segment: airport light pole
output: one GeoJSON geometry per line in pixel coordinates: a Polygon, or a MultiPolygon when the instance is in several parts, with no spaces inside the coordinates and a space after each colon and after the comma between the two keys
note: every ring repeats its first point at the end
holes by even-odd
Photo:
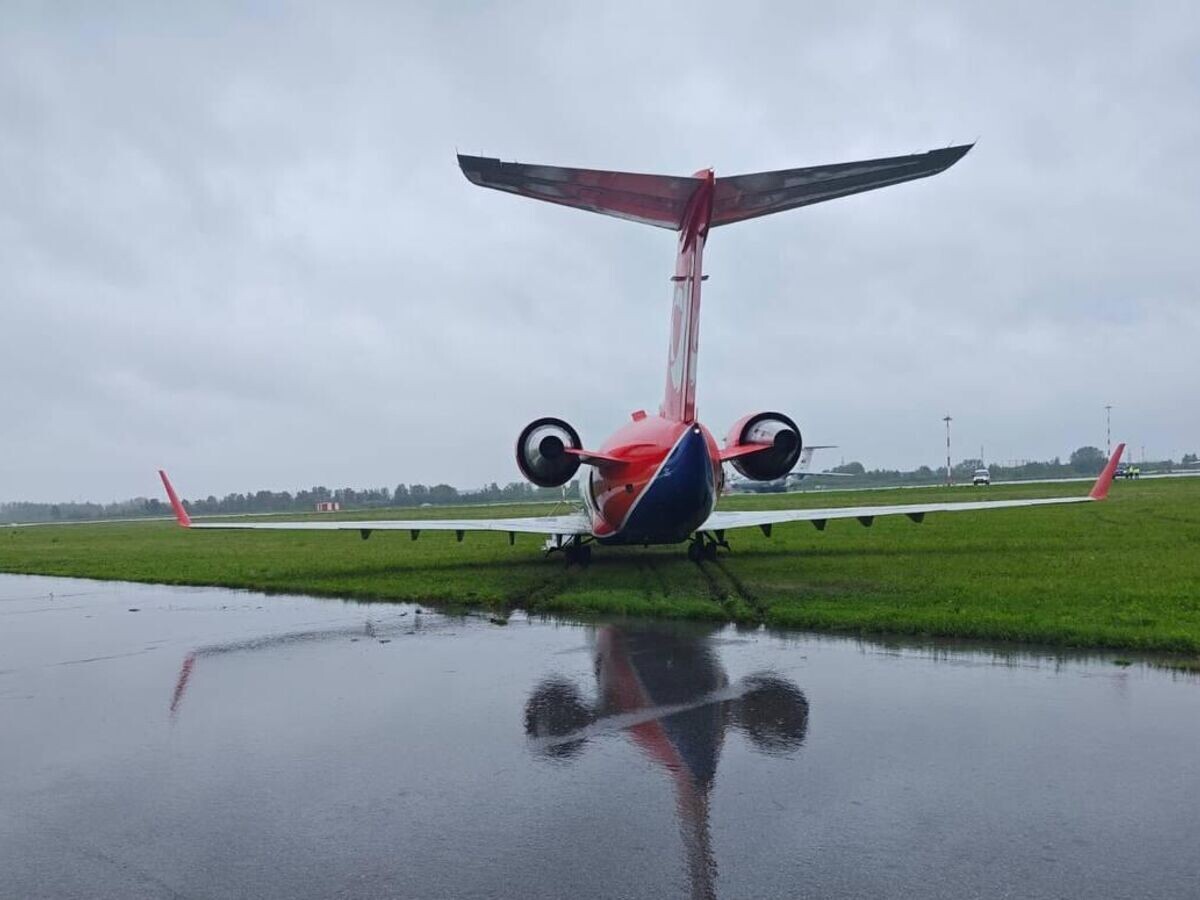
{"type": "Polygon", "coordinates": [[[1106,458],[1111,458],[1111,414],[1112,404],[1105,405],[1106,415],[1106,458]]]}
{"type": "Polygon", "coordinates": [[[952,486],[951,451],[950,424],[952,420],[951,416],[947,414],[943,419],[946,426],[946,486],[952,486]]]}

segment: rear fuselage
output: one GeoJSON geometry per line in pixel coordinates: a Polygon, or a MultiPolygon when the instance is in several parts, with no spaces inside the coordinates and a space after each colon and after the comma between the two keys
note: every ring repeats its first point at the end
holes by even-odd
{"type": "Polygon", "coordinates": [[[638,413],[636,418],[605,442],[600,451],[623,461],[591,468],[580,481],[581,494],[592,521],[592,535],[602,543],[623,544],[676,543],[687,539],[712,514],[724,480],[718,445],[709,431],[698,422],[687,423],[638,413]]]}

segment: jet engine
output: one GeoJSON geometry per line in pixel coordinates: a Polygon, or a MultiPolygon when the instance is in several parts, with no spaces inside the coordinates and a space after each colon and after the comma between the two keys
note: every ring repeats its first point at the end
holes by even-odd
{"type": "Polygon", "coordinates": [[[580,460],[578,456],[568,453],[567,449],[582,450],[582,443],[576,430],[565,421],[551,416],[534,420],[522,430],[516,444],[516,458],[520,470],[526,479],[539,487],[557,487],[569,481],[579,468],[580,460]]]}
{"type": "Polygon", "coordinates": [[[802,448],[801,434],[794,421],[785,415],[775,412],[762,412],[742,418],[732,427],[726,438],[726,447],[760,444],[763,449],[735,457],[729,461],[738,473],[748,479],[758,481],[771,481],[786,476],[798,462],[802,448]]]}

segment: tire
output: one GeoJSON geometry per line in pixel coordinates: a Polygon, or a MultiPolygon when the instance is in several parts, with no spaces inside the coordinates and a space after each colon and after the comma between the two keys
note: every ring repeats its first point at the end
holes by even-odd
{"type": "Polygon", "coordinates": [[[702,555],[705,560],[710,561],[716,561],[718,554],[718,544],[710,542],[704,545],[702,555]]]}
{"type": "Polygon", "coordinates": [[[697,541],[692,541],[689,545],[687,551],[687,556],[690,561],[699,563],[704,555],[704,547],[697,541]]]}
{"type": "Polygon", "coordinates": [[[567,566],[575,564],[585,568],[590,562],[591,558],[591,549],[590,545],[582,544],[570,544],[564,548],[564,554],[567,566]]]}

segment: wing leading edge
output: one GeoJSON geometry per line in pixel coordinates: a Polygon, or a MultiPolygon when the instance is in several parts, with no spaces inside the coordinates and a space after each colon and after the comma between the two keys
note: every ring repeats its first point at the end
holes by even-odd
{"type": "Polygon", "coordinates": [[[279,520],[249,521],[229,520],[198,522],[191,520],[164,470],[158,470],[179,525],[192,529],[229,530],[352,531],[360,532],[365,536],[374,530],[411,531],[414,537],[421,531],[452,531],[459,535],[469,532],[499,532],[533,534],[563,537],[590,534],[590,522],[582,513],[555,516],[482,519],[421,519],[399,520],[321,520],[283,521],[279,520]]]}
{"type": "Polygon", "coordinates": [[[823,529],[826,522],[833,519],[857,519],[865,525],[870,525],[876,517],[902,515],[919,522],[928,513],[984,511],[998,509],[1089,502],[1106,499],[1116,468],[1125,446],[1122,442],[1117,447],[1087,496],[967,502],[953,502],[876,506],[841,507],[836,508],[747,511],[715,511],[700,527],[701,531],[714,532],[757,526],[769,533],[771,525],[806,521],[813,522],[818,529],[823,529]]]}

